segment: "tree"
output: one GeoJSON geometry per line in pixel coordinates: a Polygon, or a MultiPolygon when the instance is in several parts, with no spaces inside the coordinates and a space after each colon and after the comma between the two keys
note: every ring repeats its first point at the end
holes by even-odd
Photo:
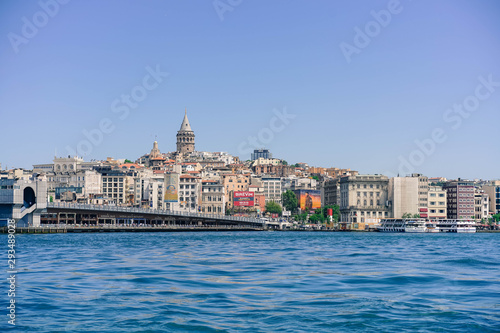
{"type": "Polygon", "coordinates": [[[404,213],[402,216],[403,219],[408,219],[412,217],[412,214],[410,213],[404,213]]]}
{"type": "Polygon", "coordinates": [[[277,203],[273,201],[270,201],[266,203],[265,207],[266,211],[272,214],[277,214],[281,215],[282,211],[282,207],[277,203]]]}
{"type": "Polygon", "coordinates": [[[311,178],[316,180],[319,181],[319,177],[317,175],[313,175],[312,177],[311,175],[311,178]]]}
{"type": "Polygon", "coordinates": [[[496,222],[499,222],[500,220],[500,213],[492,215],[492,220],[496,222]]]}
{"type": "Polygon", "coordinates": [[[338,222],[340,218],[340,209],[338,205],[327,205],[322,208],[322,212],[326,219],[328,219],[328,209],[332,209],[332,219],[334,222],[338,222]]]}
{"type": "Polygon", "coordinates": [[[315,223],[321,222],[319,223],[321,223],[328,219],[324,213],[323,209],[319,208],[320,209],[316,209],[315,213],[309,217],[310,222],[315,223]]]}
{"type": "Polygon", "coordinates": [[[287,190],[282,196],[283,207],[288,211],[292,211],[296,209],[298,206],[298,200],[294,192],[290,190],[287,190]]]}
{"type": "Polygon", "coordinates": [[[305,222],[307,218],[307,212],[301,212],[303,213],[294,216],[294,218],[296,221],[305,222]]]}
{"type": "Polygon", "coordinates": [[[131,160],[127,159],[125,159],[124,163],[127,164],[133,164],[133,162],[131,160]]]}
{"type": "Polygon", "coordinates": [[[420,214],[416,213],[418,214],[414,214],[413,217],[414,218],[420,218],[420,214]]]}
{"type": "Polygon", "coordinates": [[[286,166],[288,165],[288,162],[286,160],[282,160],[281,163],[286,166]]]}

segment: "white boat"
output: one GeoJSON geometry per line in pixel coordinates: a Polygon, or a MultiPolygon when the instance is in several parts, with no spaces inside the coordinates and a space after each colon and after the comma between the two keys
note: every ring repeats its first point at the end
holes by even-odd
{"type": "Polygon", "coordinates": [[[427,232],[426,222],[423,220],[407,220],[405,224],[404,231],[404,232],[415,233],[420,233],[427,232]]]}
{"type": "Polygon", "coordinates": [[[466,220],[447,219],[437,220],[432,220],[421,218],[416,219],[383,219],[377,229],[381,232],[396,232],[419,233],[432,233],[443,232],[466,233],[476,233],[476,226],[474,221],[466,220]]]}
{"type": "Polygon", "coordinates": [[[463,219],[464,220],[454,219],[447,219],[445,220],[436,220],[436,224],[440,231],[440,232],[463,233],[476,233],[476,221],[467,220],[463,219]]]}

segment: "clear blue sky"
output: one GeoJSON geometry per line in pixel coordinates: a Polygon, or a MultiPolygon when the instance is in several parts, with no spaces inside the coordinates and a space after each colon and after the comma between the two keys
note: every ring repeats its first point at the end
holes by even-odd
{"type": "Polygon", "coordinates": [[[102,120],[111,122],[113,130],[105,133],[85,159],[125,158],[134,159],[149,151],[156,135],[162,152],[175,150],[175,136],[186,108],[196,139],[196,150],[226,151],[247,160],[248,136],[268,138],[271,126],[273,138],[264,144],[274,155],[291,163],[305,162],[315,166],[350,168],[365,173],[404,174],[401,159],[413,159],[412,170],[433,177],[499,179],[500,87],[491,87],[492,93],[482,87],[480,105],[473,105],[480,76],[500,83],[500,3],[496,1],[401,1],[385,27],[374,25],[372,11],[388,10],[390,1],[283,1],[245,0],[219,15],[211,1],[70,1],[56,9],[48,4],[52,16],[43,13],[41,3],[53,3],[49,0],[33,1],[3,0],[0,5],[0,160],[2,166],[31,168],[32,164],[51,162],[56,150],[59,156],[68,154],[67,146],[75,148],[86,138],[81,131],[97,129],[102,120]],[[134,90],[139,95],[148,67],[170,73],[158,86],[147,91],[147,96],[125,117],[120,98],[134,90]],[[355,45],[355,27],[372,29],[369,44],[360,46],[347,62],[340,45],[355,45]],[[446,138],[435,144],[428,155],[420,155],[415,140],[429,140],[435,128],[441,128],[446,138]],[[467,99],[476,110],[464,117],[446,110],[467,99]],[[273,120],[273,110],[284,110],[296,117],[283,127],[273,120]],[[28,28],[34,22],[40,26],[35,33],[28,28]]]}

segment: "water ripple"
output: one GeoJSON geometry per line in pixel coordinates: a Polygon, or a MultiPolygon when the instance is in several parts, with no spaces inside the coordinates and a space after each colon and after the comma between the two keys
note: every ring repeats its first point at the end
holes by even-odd
{"type": "MultiPolygon", "coordinates": [[[[22,332],[159,332],[333,332],[437,332],[500,332],[500,252],[497,234],[453,235],[423,235],[363,233],[300,233],[296,232],[252,233],[239,232],[201,233],[152,233],[17,235],[18,256],[17,331],[22,332]]],[[[1,322],[0,331],[7,330],[6,322],[1,322]]]]}

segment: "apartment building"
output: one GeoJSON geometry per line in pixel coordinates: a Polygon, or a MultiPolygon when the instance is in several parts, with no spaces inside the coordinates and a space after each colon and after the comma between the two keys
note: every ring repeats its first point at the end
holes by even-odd
{"type": "Polygon", "coordinates": [[[421,213],[421,217],[427,217],[431,219],[447,219],[447,202],[446,191],[440,186],[429,186],[428,193],[428,217],[421,213]]]}
{"type": "Polygon", "coordinates": [[[457,180],[459,181],[450,181],[445,183],[443,187],[447,194],[447,217],[450,219],[470,219],[474,217],[474,198],[475,188],[473,182],[467,181],[457,180]]]}

